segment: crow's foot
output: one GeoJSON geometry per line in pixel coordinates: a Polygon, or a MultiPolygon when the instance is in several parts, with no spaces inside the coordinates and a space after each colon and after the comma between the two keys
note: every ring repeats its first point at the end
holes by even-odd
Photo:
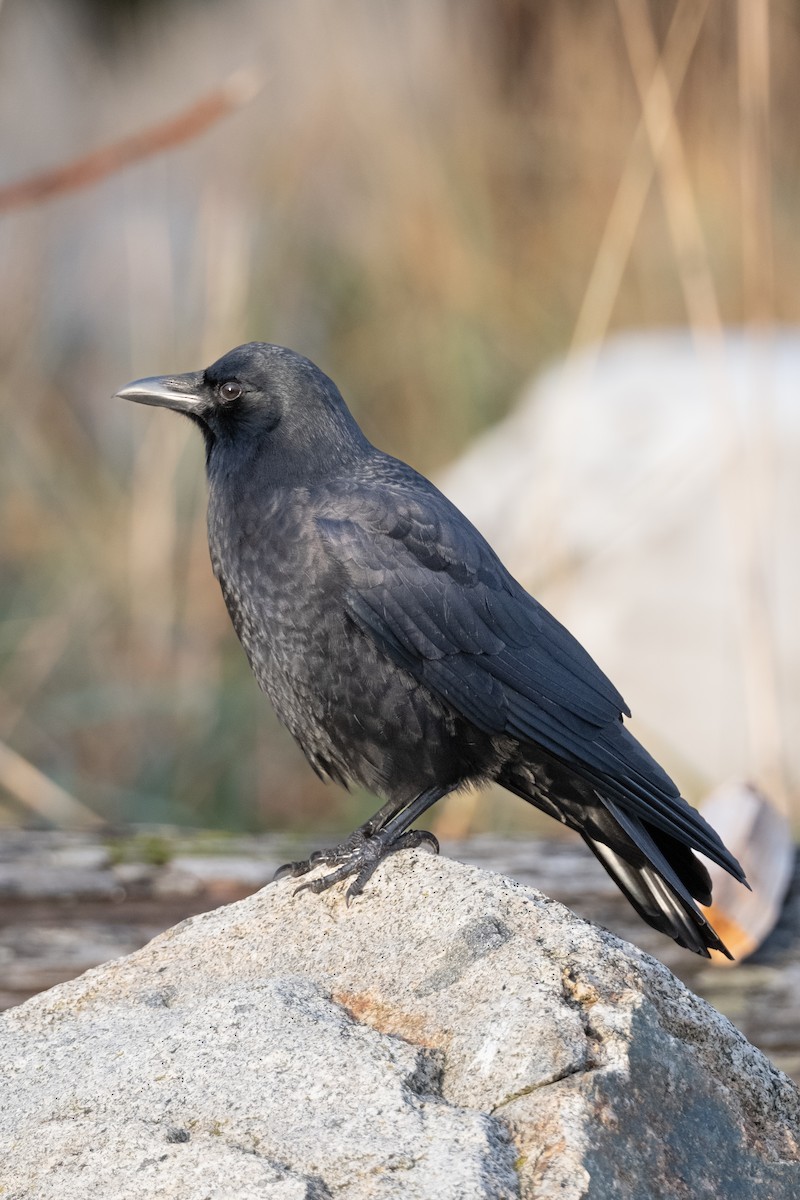
{"type": "Polygon", "coordinates": [[[434,853],[439,853],[439,844],[434,835],[425,830],[411,830],[395,836],[388,828],[377,831],[371,830],[371,823],[367,822],[337,847],[315,851],[307,860],[286,864],[278,869],[274,878],[300,877],[319,866],[330,866],[332,870],[317,878],[300,884],[294,894],[308,889],[318,894],[350,876],[356,876],[345,893],[348,904],[361,893],[380,862],[391,854],[403,849],[425,846],[434,853]]]}

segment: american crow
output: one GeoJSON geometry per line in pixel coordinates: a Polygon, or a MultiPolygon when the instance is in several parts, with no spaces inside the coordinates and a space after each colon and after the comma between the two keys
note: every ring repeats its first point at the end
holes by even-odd
{"type": "Polygon", "coordinates": [[[682,799],[675,785],[622,724],[629,711],[620,694],[572,635],[514,580],[473,525],[424,476],[369,444],[332,381],[307,359],[281,346],[253,342],[233,350],[204,371],[136,381],[117,394],[123,398],[185,412],[203,431],[210,493],[208,523],[211,558],[231,618],[257,679],[320,777],[367,788],[385,800],[382,808],[341,845],[281,869],[297,877],[322,864],[332,870],[306,885],[316,892],[353,875],[347,899],[359,894],[381,858],[399,849],[424,844],[438,850],[434,836],[410,827],[436,801],[453,790],[493,780],[579,833],[645,921],[701,955],[726,948],[694,902],[711,903],[710,879],[697,850],[744,883],[743,871],[712,828],[682,799]]]}

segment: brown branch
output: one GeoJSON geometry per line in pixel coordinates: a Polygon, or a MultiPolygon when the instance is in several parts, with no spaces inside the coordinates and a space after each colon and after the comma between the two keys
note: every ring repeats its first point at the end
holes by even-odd
{"type": "Polygon", "coordinates": [[[178,115],[81,157],[63,166],[45,171],[0,188],[0,213],[28,206],[86,186],[117,172],[130,164],[191,140],[220,120],[251,101],[263,87],[262,81],[250,70],[239,70],[221,86],[208,93],[178,115]]]}

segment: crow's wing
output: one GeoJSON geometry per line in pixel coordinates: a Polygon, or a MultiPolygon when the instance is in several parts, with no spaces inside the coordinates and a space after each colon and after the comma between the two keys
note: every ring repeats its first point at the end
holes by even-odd
{"type": "Polygon", "coordinates": [[[344,573],[345,601],[350,618],[389,656],[484,732],[507,735],[545,748],[595,786],[600,795],[740,874],[738,867],[713,830],[682,799],[673,782],[622,725],[622,714],[631,715],[621,695],[575,638],[513,579],[473,525],[432,485],[414,474],[414,488],[386,485],[359,488],[340,495],[316,519],[329,552],[344,573]]]}
{"type": "Polygon", "coordinates": [[[628,711],[621,696],[574,637],[514,581],[485,541],[460,513],[435,494],[425,496],[425,504],[391,494],[382,509],[373,503],[366,511],[367,520],[324,516],[317,521],[332,554],[347,573],[346,600],[351,617],[389,653],[486,732],[534,738],[556,751],[581,756],[585,740],[628,711]]]}

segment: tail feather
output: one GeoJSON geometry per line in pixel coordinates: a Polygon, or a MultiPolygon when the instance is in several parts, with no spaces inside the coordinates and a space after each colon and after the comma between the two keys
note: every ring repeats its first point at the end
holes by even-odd
{"type": "Polygon", "coordinates": [[[655,867],[646,863],[637,866],[626,860],[608,846],[585,835],[584,840],[633,907],[645,922],[670,937],[679,945],[709,959],[711,949],[717,950],[730,959],[731,955],[713,928],[690,898],[677,892],[661,875],[655,867]]]}
{"type": "Polygon", "coordinates": [[[659,830],[650,828],[648,831],[661,852],[671,865],[690,893],[693,899],[702,905],[709,906],[712,901],[712,884],[710,875],[706,867],[685,844],[659,830]]]}
{"type": "MultiPolygon", "coordinates": [[[[597,858],[644,921],[689,950],[708,958],[713,949],[729,957],[733,957],[697,905],[711,902],[711,882],[707,869],[683,840],[631,812],[601,788],[556,759],[548,760],[543,771],[522,763],[506,769],[498,780],[504,787],[578,831],[597,858]]],[[[694,814],[687,804],[686,812],[694,814]]]]}
{"type": "Polygon", "coordinates": [[[656,829],[705,855],[741,882],[745,881],[744,873],[739,863],[723,844],[718,834],[699,813],[685,802],[671,779],[622,724],[617,724],[607,731],[597,744],[608,758],[607,774],[577,763],[570,768],[594,786],[603,797],[611,796],[618,802],[617,811],[630,812],[647,824],[648,828],[656,829]]]}

